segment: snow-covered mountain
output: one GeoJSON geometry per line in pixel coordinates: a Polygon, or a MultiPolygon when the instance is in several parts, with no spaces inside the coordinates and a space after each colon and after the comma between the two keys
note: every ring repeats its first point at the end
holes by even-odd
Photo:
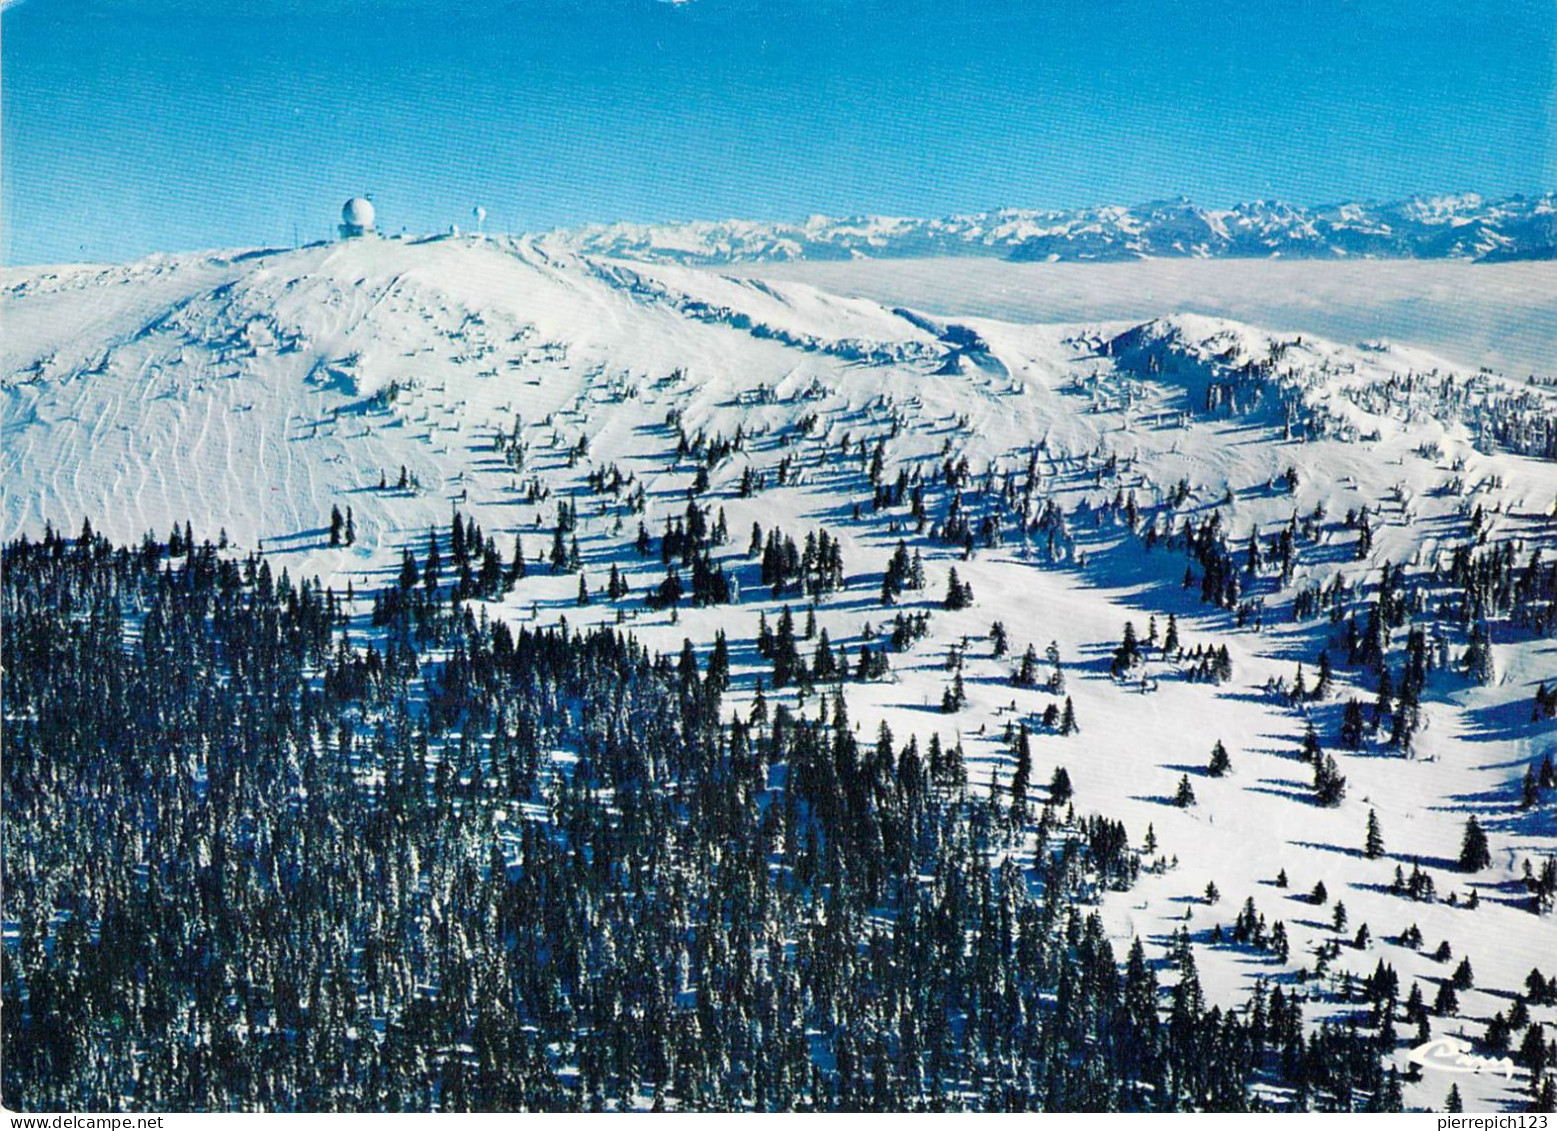
{"type": "MultiPolygon", "coordinates": [[[[1440,940],[1474,964],[1476,983],[1431,1031],[1477,1039],[1537,965],[1554,968],[1557,928],[1535,908],[1522,869],[1557,854],[1557,793],[1521,809],[1521,777],[1557,751],[1554,724],[1531,716],[1537,684],[1557,684],[1550,611],[1504,594],[1474,611],[1459,604],[1472,573],[1508,559],[1536,593],[1557,555],[1557,387],[1460,368],[1409,344],[1352,344],[1167,310],[1149,321],[1039,325],[947,317],[676,264],[819,255],[1008,254],[1015,258],[1163,255],[1505,255],[1551,217],[1555,201],[1459,199],[1308,212],[1263,204],[1213,213],[1177,204],[1070,214],[1004,213],[954,220],[597,229],[525,240],[356,240],[298,250],[160,257],[129,265],[15,269],[0,273],[1,532],[6,539],[91,525],[123,544],[182,522],[362,602],[455,510],[543,561],[557,500],[575,501],[584,580],[598,593],[614,565],[631,588],[623,602],[578,604],[579,577],[540,570],[482,607],[515,623],[621,624],[657,652],[730,636],[736,702],[749,701],[765,668],[752,643],[787,602],[760,583],[748,531],[830,532],[840,543],[847,585],[814,601],[818,629],[853,649],[882,635],[898,611],[929,611],[929,634],[892,655],[891,676],[849,685],[849,715],[866,733],[960,737],[978,787],[1012,780],[1007,726],[1032,725],[1037,783],[1066,768],[1079,810],[1122,820],[1137,848],[1151,828],[1150,865],[1133,890],[1099,895],[1110,931],[1164,953],[1181,926],[1193,933],[1209,998],[1240,1001],[1259,978],[1312,993],[1309,1021],[1348,1016],[1348,982],[1387,961],[1431,997],[1453,967],[1432,956],[1440,940]],[[1348,698],[1374,708],[1376,663],[1344,663],[1354,616],[1365,634],[1382,585],[1428,634],[1422,713],[1406,750],[1370,733],[1350,752],[1337,738],[1348,698]],[[718,556],[737,586],[731,604],[663,611],[642,599],[666,574],[660,556],[633,552],[640,521],[654,537],[691,502],[721,513],[731,537],[718,556]],[[1291,936],[1288,960],[1221,941],[1246,899],[1291,936]],[[1350,783],[1339,805],[1314,805],[1301,747],[1310,722],[1350,783]],[[923,556],[928,585],[883,606],[883,580],[900,539],[923,556]],[[1012,686],[1015,660],[1052,642],[1064,666],[1061,685],[1012,686]],[[1491,834],[1493,865],[1468,876],[1454,862],[1468,814],[1491,834]],[[1438,898],[1410,899],[1390,890],[1396,867],[1432,874],[1438,898]],[[1336,668],[1323,699],[1292,693],[1301,671],[1311,689],[1322,649],[1336,668]],[[329,544],[331,507],[351,510],[355,544],[329,544]],[[1069,698],[1080,732],[1064,736],[1041,720],[1069,698]],[[974,590],[971,606],[942,607],[952,569],[974,590]],[[1471,679],[1461,667],[1479,625],[1492,633],[1471,679]],[[1385,852],[1361,851],[1370,810],[1384,828],[1385,852]],[[1216,741],[1231,751],[1231,775],[1202,772],[1216,741]],[[1143,644],[1140,656],[1117,655],[1126,621],[1143,644]],[[954,671],[967,705],[939,712],[954,671]],[[1308,898],[1321,880],[1350,920],[1308,898]],[[1180,779],[1193,780],[1197,805],[1172,804],[1180,779]],[[1184,653],[1161,646],[1171,616],[1184,653]],[[1009,655],[990,642],[995,621],[1009,634],[1009,655]],[[1203,661],[1225,647],[1230,674],[1203,661]],[[1416,927],[1427,945],[1399,944],[1416,927]]],[[[1470,1108],[1522,1104],[1521,1073],[1456,1077],[1470,1108]]],[[[1436,1105],[1453,1079],[1408,1085],[1408,1101],[1436,1105]]],[[[1399,670],[1407,637],[1382,629],[1383,665],[1399,670]]]]}
{"type": "Polygon", "coordinates": [[[1373,204],[1355,203],[1306,208],[1266,200],[1213,209],[1179,199],[1132,206],[1049,211],[1013,209],[933,219],[870,216],[850,218],[814,217],[796,224],[743,221],[601,225],[553,232],[546,243],[593,255],[703,265],[777,261],[948,256],[995,256],[1020,261],[1111,261],[1171,257],[1403,258],[1546,259],[1557,249],[1557,194],[1486,201],[1474,193],[1373,204]]]}

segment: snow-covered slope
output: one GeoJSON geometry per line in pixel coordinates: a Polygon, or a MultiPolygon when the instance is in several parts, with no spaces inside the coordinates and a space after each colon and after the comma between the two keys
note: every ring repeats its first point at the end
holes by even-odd
{"type": "Polygon", "coordinates": [[[918,260],[876,259],[749,264],[727,269],[747,276],[807,283],[833,294],[868,298],[886,305],[935,310],[949,316],[995,318],[1013,322],[1144,321],[1168,311],[1189,311],[1270,327],[1287,327],[1346,342],[1396,340],[1426,348],[1471,371],[1484,365],[1517,378],[1552,372],[1557,354],[1557,322],[1552,295],[1557,294],[1557,265],[1539,262],[1489,264],[1470,260],[1160,259],[1114,263],[1046,262],[1013,263],[998,258],[964,256],[918,260]]]}
{"type": "MultiPolygon", "coordinates": [[[[1529,449],[1557,415],[1557,389],[1464,370],[1409,345],[1358,346],[1170,310],[1149,321],[1030,325],[887,307],[805,286],[580,255],[547,240],[358,241],[299,250],[159,259],[126,266],[12,270],[0,273],[3,537],[92,525],[122,543],[182,522],[363,598],[458,508],[507,548],[517,535],[532,560],[545,555],[556,499],[576,499],[586,580],[598,592],[612,563],[627,571],[626,626],[656,650],[730,634],[740,698],[764,668],[746,644],[778,609],[744,551],[752,523],[800,538],[823,525],[840,539],[849,586],[817,603],[818,626],[854,647],[893,615],[878,603],[883,571],[900,537],[923,552],[930,583],[900,607],[933,609],[929,636],[893,659],[891,679],[849,686],[850,714],[868,734],[884,719],[898,736],[960,735],[981,781],[1010,779],[1006,724],[1035,724],[1035,783],[1063,764],[1076,787],[1076,808],[1123,820],[1137,846],[1151,826],[1166,864],[1129,892],[1102,897],[1111,928],[1163,948],[1180,925],[1206,945],[1199,967],[1213,1000],[1241,999],[1255,978],[1293,982],[1322,946],[1368,923],[1374,942],[1325,960],[1329,970],[1367,975],[1381,958],[1431,992],[1451,968],[1429,956],[1441,939],[1474,964],[1477,985],[1433,1032],[1476,1036],[1534,966],[1557,967],[1557,924],[1529,910],[1520,868],[1557,850],[1552,798],[1531,812],[1517,808],[1524,768],[1557,751],[1553,724],[1529,719],[1537,681],[1557,682],[1557,646],[1510,628],[1493,632],[1496,679],[1480,687],[1449,668],[1431,673],[1415,757],[1334,751],[1351,786],[1339,807],[1313,806],[1298,746],[1310,718],[1330,749],[1342,699],[1373,697],[1358,671],[1341,670],[1326,702],[1296,705],[1283,689],[1341,629],[1292,612],[1298,594],[1343,585],[1362,601],[1388,561],[1423,579],[1466,544],[1557,552],[1557,463],[1529,449]],[[704,503],[723,509],[732,535],[723,557],[742,589],[735,605],[665,614],[640,601],[664,568],[629,551],[640,516],[652,533],[686,508],[699,461],[677,454],[682,438],[741,440],[710,468],[704,503]],[[1126,497],[1143,533],[1217,520],[1230,546],[1304,527],[1290,577],[1253,574],[1238,616],[1180,584],[1189,560],[1127,528],[1126,497]],[[1003,491],[1026,492],[1027,530],[965,552],[918,529],[903,504],[876,509],[866,469],[879,443],[888,485],[900,471],[930,480],[966,459],[963,493],[974,518],[997,512],[1003,491]],[[1116,679],[1108,662],[1126,621],[1164,631],[1172,613],[1185,647],[1226,646],[1234,675],[1223,683],[1184,679],[1189,662],[1154,658],[1116,679]],[[1208,941],[1248,898],[1292,935],[1290,962],[1208,941]],[[991,622],[1004,622],[1014,655],[1054,642],[1065,668],[1064,693],[1010,685],[1012,658],[992,654],[991,622]],[[1468,877],[1452,865],[1469,812],[1491,831],[1494,866],[1468,877]],[[1411,902],[1387,891],[1396,865],[1432,872],[1441,899],[1411,902]],[[641,516],[588,480],[613,467],[645,490],[641,516]],[[1036,728],[1043,711],[1070,696],[1082,730],[1066,737],[1036,728]],[[951,650],[960,655],[968,708],[939,714],[951,650]],[[971,609],[940,609],[951,568],[974,587],[971,609]],[[331,507],[352,510],[356,545],[328,545],[331,507]],[[1361,855],[1368,810],[1383,823],[1385,855],[1361,855]],[[1201,774],[1216,740],[1232,753],[1231,776],[1201,774]],[[1191,809],[1167,803],[1186,774],[1199,798],[1191,809]],[[1390,942],[1414,923],[1428,942],[1420,952],[1390,942]],[[767,489],[741,497],[746,468],[768,475],[767,489]],[[1343,517],[1367,509],[1370,550],[1343,517]],[[1333,902],[1319,909],[1304,897],[1322,879],[1333,902]],[[1330,919],[1338,897],[1350,912],[1343,932],[1330,919]]],[[[577,578],[538,571],[487,611],[517,621],[608,622],[611,605],[576,606],[577,578]]],[[[1460,1077],[1470,1106],[1515,1105],[1521,1078],[1460,1077]]],[[[1339,980],[1309,978],[1315,1020],[1341,1010],[1339,980]]],[[[1407,1090],[1410,1101],[1436,1105],[1452,1080],[1431,1077],[1407,1090]]],[[[1460,202],[1419,220],[1447,224],[1473,206],[1460,202]]]]}
{"type": "Polygon", "coordinates": [[[1557,245],[1557,196],[1517,197],[1491,202],[1469,193],[1382,203],[1350,203],[1306,209],[1279,202],[1258,201],[1221,209],[1198,206],[1184,199],[1064,211],[1015,209],[931,219],[872,216],[848,218],[813,217],[799,224],[743,221],[600,225],[551,233],[548,243],[590,254],[692,264],[950,256],[997,256],[1019,261],[1117,261],[1159,257],[1422,258],[1548,259],[1557,245]]]}

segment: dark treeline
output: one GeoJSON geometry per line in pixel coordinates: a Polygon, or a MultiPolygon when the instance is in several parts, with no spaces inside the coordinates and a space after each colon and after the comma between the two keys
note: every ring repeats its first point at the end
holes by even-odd
{"type": "Polygon", "coordinates": [[[738,712],[724,703],[730,677],[722,639],[708,656],[655,657],[614,631],[512,630],[455,602],[438,611],[436,658],[407,631],[350,641],[347,608],[329,592],[184,538],[176,556],[155,542],[120,550],[89,533],[8,545],[4,558],[4,1102],[17,1109],[797,1109],[1243,1109],[1253,1106],[1398,1107],[1399,1083],[1380,1068],[1392,1038],[1362,1022],[1307,1030],[1300,995],[1264,996],[1228,1012],[1205,1002],[1188,947],[1159,973],[1138,941],[1121,962],[1092,907],[1100,891],[1129,886],[1139,862],[1117,823],[970,794],[959,747],[856,733],[841,689],[822,688],[814,718],[758,697],[738,712]]]}

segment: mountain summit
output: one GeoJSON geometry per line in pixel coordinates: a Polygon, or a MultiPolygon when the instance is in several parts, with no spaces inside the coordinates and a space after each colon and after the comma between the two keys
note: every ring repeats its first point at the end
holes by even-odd
{"type": "Polygon", "coordinates": [[[1476,194],[1418,197],[1387,203],[1351,203],[1305,208],[1277,202],[1256,201],[1225,208],[1202,207],[1182,198],[1136,205],[1064,210],[1008,209],[934,219],[869,216],[850,218],[813,217],[797,224],[730,220],[659,224],[612,224],[557,231],[545,238],[550,244],[600,256],[707,265],[758,262],[947,256],[989,256],[1021,261],[1124,261],[1143,258],[1217,257],[1546,259],[1557,253],[1557,195],[1485,201],[1476,194]]]}

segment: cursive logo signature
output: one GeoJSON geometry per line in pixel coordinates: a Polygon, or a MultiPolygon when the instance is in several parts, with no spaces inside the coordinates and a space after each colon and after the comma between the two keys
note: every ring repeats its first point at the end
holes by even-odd
{"type": "Polygon", "coordinates": [[[1506,1079],[1513,1079],[1515,1063],[1508,1057],[1494,1058],[1471,1055],[1471,1046],[1452,1037],[1445,1036],[1431,1040],[1411,1050],[1407,1056],[1410,1061],[1424,1068],[1444,1072],[1471,1074],[1501,1071],[1506,1079]]]}

